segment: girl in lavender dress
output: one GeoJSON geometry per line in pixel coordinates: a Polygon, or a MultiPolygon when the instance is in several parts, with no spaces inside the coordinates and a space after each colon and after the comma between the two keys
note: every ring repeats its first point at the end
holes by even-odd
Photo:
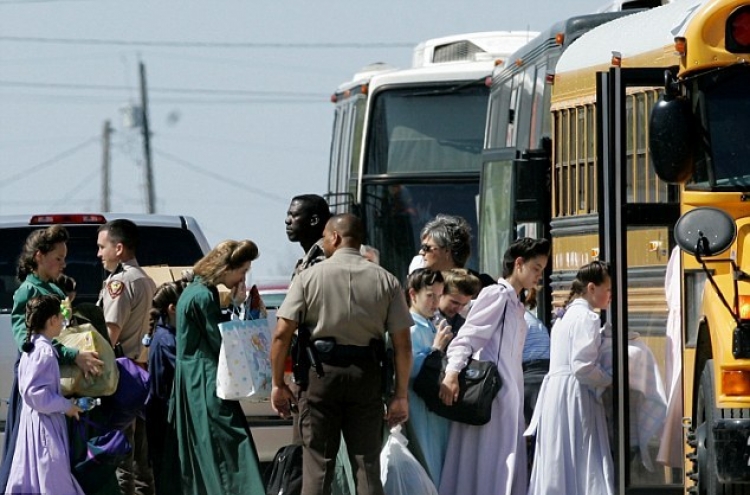
{"type": "Polygon", "coordinates": [[[62,396],[60,389],[60,375],[57,354],[51,341],[60,334],[63,324],[60,299],[54,295],[45,295],[31,299],[26,306],[26,317],[27,333],[19,368],[19,389],[23,401],[19,425],[18,436],[6,492],[15,494],[44,493],[63,495],[84,495],[83,491],[71,473],[67,428],[64,415],[77,418],[81,410],[69,400],[62,396]]]}

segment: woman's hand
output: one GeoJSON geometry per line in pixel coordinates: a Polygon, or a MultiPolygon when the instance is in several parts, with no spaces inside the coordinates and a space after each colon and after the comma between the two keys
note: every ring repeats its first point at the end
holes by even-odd
{"type": "Polygon", "coordinates": [[[78,406],[71,402],[71,406],[64,414],[69,417],[74,418],[77,420],[79,419],[79,413],[84,412],[78,406]]]}
{"type": "Polygon", "coordinates": [[[452,371],[447,371],[443,381],[441,384],[440,389],[439,396],[445,405],[450,406],[458,400],[459,393],[458,372],[452,371]]]}
{"type": "Polygon", "coordinates": [[[75,363],[83,372],[85,377],[88,378],[91,376],[97,376],[102,372],[104,364],[98,357],[98,353],[96,352],[83,351],[78,353],[75,359],[75,363]]]}
{"type": "Polygon", "coordinates": [[[437,332],[434,338],[432,346],[433,349],[436,349],[444,352],[453,337],[452,327],[448,324],[446,320],[441,320],[437,327],[437,332]]]}

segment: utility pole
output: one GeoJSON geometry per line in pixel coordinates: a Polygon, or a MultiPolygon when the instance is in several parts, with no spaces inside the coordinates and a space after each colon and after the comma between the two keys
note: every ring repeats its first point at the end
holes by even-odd
{"type": "Polygon", "coordinates": [[[110,138],[112,131],[109,119],[104,122],[102,137],[102,172],[101,195],[101,212],[110,212],[110,138]]]}
{"type": "Polygon", "coordinates": [[[141,127],[143,138],[145,165],[146,182],[147,200],[148,206],[147,213],[155,213],[155,198],[152,165],[148,111],[148,104],[145,67],[144,63],[139,61],[140,77],[141,105],[141,114],[142,118],[141,127]]]}

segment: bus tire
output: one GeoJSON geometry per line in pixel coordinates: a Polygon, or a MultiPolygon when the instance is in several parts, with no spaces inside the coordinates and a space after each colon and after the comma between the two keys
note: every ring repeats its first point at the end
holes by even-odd
{"type": "Polygon", "coordinates": [[[714,383],[714,360],[707,360],[701,376],[699,385],[696,420],[697,418],[696,430],[704,440],[698,440],[696,465],[698,493],[702,495],[750,495],[750,484],[724,484],[719,481],[716,469],[716,454],[713,430],[711,426],[715,418],[722,416],[721,412],[716,406],[714,383]]]}

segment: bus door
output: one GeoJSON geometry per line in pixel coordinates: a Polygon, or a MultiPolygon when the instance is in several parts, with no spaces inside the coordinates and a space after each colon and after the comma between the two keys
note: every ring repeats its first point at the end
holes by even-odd
{"type": "Polygon", "coordinates": [[[615,469],[616,494],[683,493],[682,468],[666,466],[659,461],[668,400],[665,379],[670,344],[666,338],[667,311],[664,287],[666,268],[673,245],[673,226],[680,215],[676,189],[664,187],[669,197],[660,202],[654,202],[639,195],[636,189],[647,186],[649,173],[639,173],[639,167],[650,167],[646,144],[637,142],[639,133],[632,129],[647,128],[648,111],[645,105],[641,116],[636,99],[626,92],[626,88],[663,86],[664,69],[623,69],[616,67],[597,74],[597,151],[599,167],[598,194],[601,259],[612,264],[612,298],[610,306],[602,317],[606,320],[603,359],[612,368],[613,386],[605,395],[615,469]]]}
{"type": "MultiPolygon", "coordinates": [[[[478,208],[479,234],[479,263],[481,272],[489,274],[494,278],[499,278],[502,274],[502,263],[503,255],[513,240],[523,237],[545,238],[549,239],[550,212],[550,165],[549,152],[545,150],[528,150],[520,152],[514,148],[484,151],[480,182],[480,191],[478,208]]],[[[547,286],[552,264],[548,263],[545,279],[545,287],[537,293],[537,315],[549,329],[551,312],[551,289],[547,286]]]]}

